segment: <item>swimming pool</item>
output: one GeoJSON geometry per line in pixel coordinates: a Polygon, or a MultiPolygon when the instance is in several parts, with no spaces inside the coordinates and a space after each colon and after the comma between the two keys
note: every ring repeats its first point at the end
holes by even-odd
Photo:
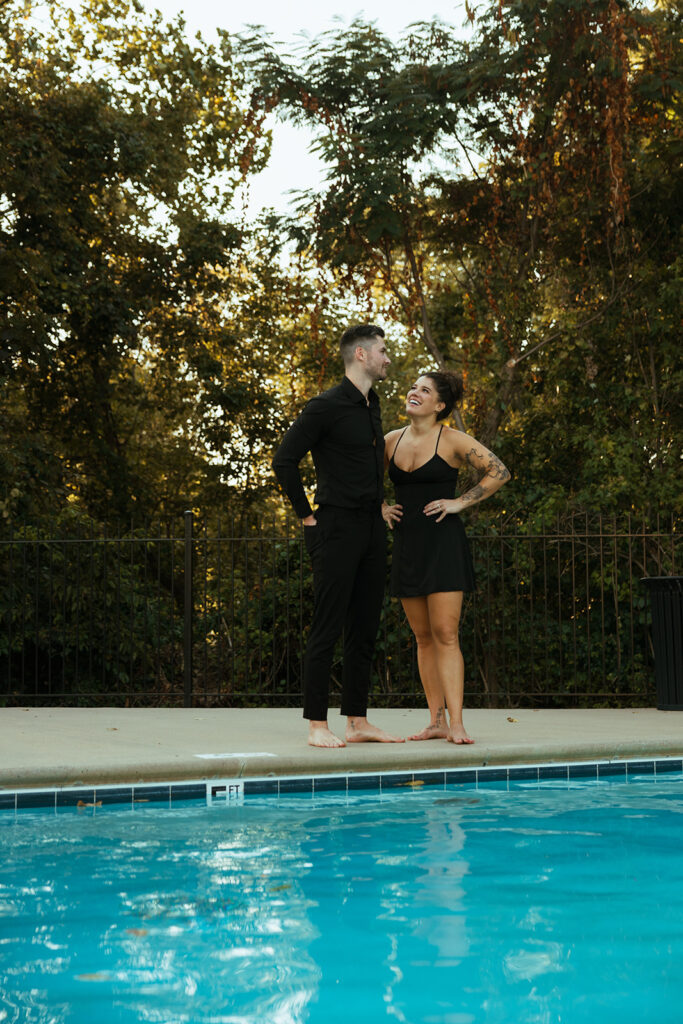
{"type": "Polygon", "coordinates": [[[492,782],[482,785],[251,799],[241,804],[186,805],[163,811],[150,804],[102,813],[86,806],[55,814],[28,811],[0,816],[0,1018],[3,1022],[125,1022],[277,1024],[396,1021],[412,1024],[582,1024],[679,1023],[683,994],[683,773],[624,781],[492,782]]]}

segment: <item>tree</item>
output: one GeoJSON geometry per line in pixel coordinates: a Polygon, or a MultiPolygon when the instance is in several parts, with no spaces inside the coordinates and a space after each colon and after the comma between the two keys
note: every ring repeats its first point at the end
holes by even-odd
{"type": "MultiPolygon", "coordinates": [[[[312,127],[330,170],[322,195],[304,195],[293,235],[352,290],[390,294],[409,332],[418,340],[416,362],[428,352],[438,364],[453,364],[464,373],[470,397],[465,410],[468,428],[486,443],[505,448],[544,418],[550,429],[531,441],[548,453],[570,448],[558,427],[579,420],[597,447],[610,434],[625,449],[642,446],[634,463],[651,478],[653,461],[672,449],[674,385],[664,384],[664,368],[679,366],[672,329],[677,273],[673,255],[681,223],[671,216],[677,177],[674,152],[680,136],[673,76],[677,17],[672,6],[653,11],[617,0],[528,0],[487,5],[478,17],[472,10],[473,39],[461,42],[447,26],[415,25],[398,46],[362,22],[313,41],[296,66],[259,39],[249,42],[264,104],[312,127]],[[640,408],[638,429],[621,421],[613,396],[625,387],[626,343],[636,366],[654,366],[654,382],[627,372],[633,406],[640,408]],[[643,414],[656,393],[663,416],[655,432],[645,429],[643,414]],[[664,281],[665,307],[649,298],[653,263],[664,281]],[[656,341],[642,333],[647,321],[662,323],[656,341]],[[551,381],[563,397],[562,417],[550,396],[551,381]],[[613,414],[594,416],[604,393],[613,414]]],[[[558,490],[590,495],[594,480],[576,481],[575,458],[557,467],[558,490]]],[[[536,461],[534,489],[542,488],[548,473],[536,461]]],[[[618,476],[621,501],[634,482],[618,476]]],[[[602,497],[611,492],[611,466],[602,481],[602,497]]]]}
{"type": "MultiPolygon", "coordinates": [[[[199,392],[206,417],[217,367],[212,349],[230,344],[221,318],[227,281],[243,236],[232,210],[236,191],[246,174],[263,165],[268,150],[260,113],[248,106],[229,37],[223,34],[217,47],[186,39],[181,19],[167,26],[158,14],[150,18],[136,0],[87,0],[77,11],[52,2],[42,5],[12,0],[2,8],[0,27],[0,267],[3,409],[18,433],[3,453],[8,502],[26,511],[45,501],[45,487],[78,497],[97,518],[127,517],[137,508],[145,514],[157,507],[156,480],[146,475],[160,440],[185,483],[195,457],[186,427],[199,392]]],[[[245,405],[247,396],[233,387],[232,405],[245,405]]]]}

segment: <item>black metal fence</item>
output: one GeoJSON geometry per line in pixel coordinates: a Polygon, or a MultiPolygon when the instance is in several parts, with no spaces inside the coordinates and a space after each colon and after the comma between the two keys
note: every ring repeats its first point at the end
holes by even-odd
{"type": "MultiPolygon", "coordinates": [[[[300,664],[312,607],[310,575],[298,522],[241,518],[208,531],[187,512],[184,523],[112,537],[66,522],[49,531],[27,525],[0,538],[0,705],[283,706],[300,704],[300,664]]],[[[640,577],[680,572],[680,533],[674,523],[586,514],[570,516],[534,530],[503,519],[474,525],[470,531],[479,591],[466,599],[460,637],[466,664],[467,706],[637,706],[655,703],[648,609],[640,577]]],[[[423,702],[413,639],[398,602],[386,599],[376,651],[372,703],[376,706],[420,706],[423,702]]],[[[339,664],[334,662],[333,703],[339,664]]]]}

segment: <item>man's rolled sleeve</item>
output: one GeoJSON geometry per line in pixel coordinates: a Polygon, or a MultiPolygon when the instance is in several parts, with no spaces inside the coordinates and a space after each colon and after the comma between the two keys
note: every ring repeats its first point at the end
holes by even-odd
{"type": "Polygon", "coordinates": [[[312,509],[304,489],[299,468],[300,462],[316,443],[324,432],[328,413],[325,403],[319,398],[314,398],[307,404],[302,412],[286,433],[273,459],[273,469],[280,485],[290,501],[298,517],[302,519],[312,514],[312,509]]]}

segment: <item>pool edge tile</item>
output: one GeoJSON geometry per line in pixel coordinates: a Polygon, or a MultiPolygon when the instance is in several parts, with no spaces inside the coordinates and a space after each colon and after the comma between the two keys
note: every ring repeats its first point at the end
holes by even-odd
{"type": "Polygon", "coordinates": [[[95,793],[96,803],[100,803],[104,806],[125,805],[132,806],[133,800],[133,786],[119,787],[111,787],[103,786],[100,788],[96,788],[95,793]]]}
{"type": "Polygon", "coordinates": [[[138,785],[132,787],[132,800],[133,806],[154,803],[165,803],[170,805],[171,801],[171,783],[166,784],[138,785]]]}
{"type": "Polygon", "coordinates": [[[76,807],[76,808],[93,807],[96,802],[95,791],[94,787],[79,787],[79,788],[59,790],[55,791],[55,805],[58,810],[76,807]]]}
{"type": "Polygon", "coordinates": [[[477,769],[477,786],[489,782],[509,782],[509,767],[489,766],[477,769]]]}
{"type": "Polygon", "coordinates": [[[519,765],[510,767],[507,774],[510,781],[530,781],[539,782],[540,770],[539,766],[526,766],[519,765]]]}
{"type": "Polygon", "coordinates": [[[569,780],[569,764],[557,764],[555,765],[543,765],[539,766],[539,782],[546,781],[561,780],[565,782],[569,780]]]}
{"type": "Polygon", "coordinates": [[[279,780],[279,794],[303,793],[312,795],[314,788],[314,780],[312,776],[297,778],[284,778],[279,780]]]}
{"type": "Polygon", "coordinates": [[[415,771],[414,776],[414,783],[421,783],[425,786],[430,788],[436,786],[444,788],[446,784],[446,769],[442,770],[431,770],[415,771]]]}
{"type": "Polygon", "coordinates": [[[347,778],[347,791],[355,791],[378,792],[382,789],[381,776],[377,773],[359,773],[357,774],[349,774],[347,778]]]}
{"type": "Polygon", "coordinates": [[[608,777],[614,778],[619,777],[626,778],[627,774],[626,766],[626,762],[620,761],[613,762],[597,762],[597,779],[608,777]]]}
{"type": "Polygon", "coordinates": [[[206,801],[206,782],[202,782],[182,783],[172,783],[170,787],[170,793],[171,805],[178,802],[191,800],[206,801]]]}
{"type": "MultiPolygon", "coordinates": [[[[313,797],[319,794],[352,791],[370,793],[401,789],[416,791],[465,785],[503,784],[509,788],[514,784],[528,782],[615,781],[642,778],[664,779],[668,774],[683,773],[683,757],[597,759],[593,761],[560,763],[495,765],[385,772],[356,772],[303,776],[248,778],[240,782],[245,797],[309,794],[313,797]]],[[[0,789],[0,812],[11,813],[21,810],[47,810],[55,812],[76,809],[124,806],[141,809],[146,805],[173,807],[174,802],[204,804],[207,781],[188,780],[179,782],[122,785],[84,786],[31,789],[0,789]]]]}
{"type": "Polygon", "coordinates": [[[320,793],[346,792],[348,789],[348,775],[341,775],[334,774],[330,775],[313,776],[313,795],[320,793]]]}
{"type": "Polygon", "coordinates": [[[244,793],[245,797],[252,796],[264,796],[262,795],[277,796],[279,793],[279,779],[246,779],[244,782],[244,793]]]}
{"type": "Polygon", "coordinates": [[[475,785],[477,781],[477,769],[473,768],[462,768],[458,769],[445,770],[445,785],[475,785]]]}
{"type": "Polygon", "coordinates": [[[39,809],[45,809],[56,810],[56,791],[50,791],[46,790],[36,791],[27,790],[16,792],[16,810],[39,809]]]}
{"type": "Polygon", "coordinates": [[[639,761],[631,762],[627,763],[627,775],[628,777],[637,775],[654,776],[655,772],[655,761],[651,759],[647,759],[639,761]]]}
{"type": "Polygon", "coordinates": [[[414,777],[414,772],[397,772],[395,773],[386,773],[381,775],[381,786],[382,790],[409,788],[413,787],[414,777]]]}

